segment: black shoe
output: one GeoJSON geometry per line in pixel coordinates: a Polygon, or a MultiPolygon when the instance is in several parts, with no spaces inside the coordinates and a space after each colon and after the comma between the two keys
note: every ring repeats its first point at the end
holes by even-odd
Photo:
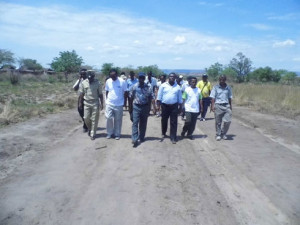
{"type": "Polygon", "coordinates": [[[83,128],[83,133],[89,132],[88,131],[88,129],[87,128],[83,128]]]}
{"type": "Polygon", "coordinates": [[[175,139],[171,139],[172,144],[176,144],[176,140],[175,139]]]}
{"type": "Polygon", "coordinates": [[[141,139],[139,139],[141,143],[145,141],[145,139],[143,138],[141,139]]]}
{"type": "Polygon", "coordinates": [[[136,141],[133,143],[133,146],[135,149],[138,145],[138,141],[136,141]]]}
{"type": "Polygon", "coordinates": [[[186,133],[182,131],[181,133],[181,137],[184,138],[185,134],[186,133]]]}
{"type": "Polygon", "coordinates": [[[162,134],[162,138],[166,138],[168,136],[166,134],[162,134]]]}
{"type": "Polygon", "coordinates": [[[91,140],[95,140],[95,136],[91,136],[91,140]]]}
{"type": "Polygon", "coordinates": [[[194,139],[193,135],[189,135],[187,136],[190,140],[194,140],[195,138],[194,139]]]}
{"type": "Polygon", "coordinates": [[[88,136],[91,136],[91,131],[88,131],[88,136]]]}

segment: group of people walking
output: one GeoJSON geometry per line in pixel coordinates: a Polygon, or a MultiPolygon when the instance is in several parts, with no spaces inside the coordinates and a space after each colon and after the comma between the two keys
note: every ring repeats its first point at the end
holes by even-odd
{"type": "MultiPolygon", "coordinates": [[[[123,106],[127,106],[128,99],[128,109],[132,123],[132,139],[133,147],[135,147],[145,140],[148,116],[152,107],[154,115],[161,116],[161,129],[162,139],[167,137],[168,124],[170,124],[170,136],[171,143],[176,144],[177,138],[178,115],[181,113],[185,118],[185,122],[181,134],[182,138],[186,137],[192,140],[198,116],[200,115],[200,120],[204,121],[208,108],[211,103],[211,109],[215,114],[216,140],[227,139],[227,133],[231,122],[232,110],[232,92],[231,87],[226,84],[226,76],[223,75],[219,77],[219,83],[212,88],[210,83],[206,74],[202,75],[202,80],[198,82],[196,77],[189,77],[187,82],[184,82],[182,76],[178,76],[174,73],[170,73],[167,80],[165,75],[160,76],[160,82],[149,72],[147,75],[143,72],[139,72],[137,79],[133,71],[130,72],[130,78],[125,80],[118,76],[118,71],[112,68],[109,73],[109,77],[105,83],[105,110],[107,138],[114,138],[119,141],[121,135],[123,112],[123,106]]],[[[80,77],[76,82],[73,87],[75,91],[79,91],[78,106],[78,111],[83,121],[83,131],[88,133],[92,141],[95,139],[96,131],[98,126],[99,114],[99,110],[102,110],[104,105],[103,99],[102,84],[96,79],[94,71],[82,69],[80,72],[80,77]]]]}

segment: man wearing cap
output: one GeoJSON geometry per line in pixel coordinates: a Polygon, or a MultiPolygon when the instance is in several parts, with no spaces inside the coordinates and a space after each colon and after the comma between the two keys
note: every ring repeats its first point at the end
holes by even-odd
{"type": "MultiPolygon", "coordinates": [[[[80,71],[79,79],[76,82],[73,86],[74,91],[78,91],[80,87],[81,86],[83,81],[87,78],[86,73],[87,69],[83,68],[80,71]]],[[[83,123],[83,132],[88,132],[88,129],[86,124],[84,120],[84,111],[83,107],[81,108],[79,108],[79,102],[84,100],[82,99],[84,98],[80,98],[80,94],[79,92],[78,103],[78,110],[79,114],[82,119],[83,123]]],[[[84,107],[84,102],[82,102],[81,103],[84,107]]]]}
{"type": "Polygon", "coordinates": [[[162,112],[161,117],[162,115],[161,124],[162,134],[163,138],[165,138],[168,125],[168,120],[170,117],[170,138],[172,143],[176,145],[177,137],[177,133],[178,115],[181,111],[182,95],[181,90],[179,85],[175,82],[176,74],[172,72],[169,76],[168,82],[163,83],[160,87],[158,93],[157,99],[157,103],[160,108],[161,105],[162,112]]]}
{"type": "Polygon", "coordinates": [[[228,139],[227,135],[226,135],[229,129],[231,121],[232,113],[232,92],[231,87],[226,84],[226,76],[222,74],[219,78],[219,84],[215,85],[212,90],[210,96],[212,99],[212,110],[215,114],[216,139],[217,141],[221,141],[221,135],[225,141],[228,139]],[[223,128],[222,125],[222,121],[223,123],[223,128]]]}
{"type": "Polygon", "coordinates": [[[124,94],[126,90],[127,92],[127,87],[126,82],[122,79],[118,77],[118,73],[116,69],[111,69],[109,73],[110,77],[106,82],[105,84],[106,96],[106,108],[105,115],[107,119],[106,127],[107,129],[107,137],[105,138],[110,139],[113,135],[116,140],[119,140],[121,135],[122,121],[123,114],[124,94]]]}
{"type": "Polygon", "coordinates": [[[145,137],[146,129],[147,125],[147,121],[149,114],[149,109],[151,106],[151,102],[153,98],[154,100],[154,94],[151,85],[145,83],[145,73],[143,72],[139,72],[138,77],[139,82],[135,84],[130,88],[129,93],[129,110],[132,111],[133,122],[132,127],[132,139],[133,147],[137,147],[138,143],[138,141],[143,142],[145,137]]]}
{"type": "MultiPolygon", "coordinates": [[[[152,71],[151,71],[147,73],[147,76],[145,80],[145,83],[150,84],[152,88],[153,93],[156,93],[157,85],[157,79],[154,77],[153,76],[152,71]]],[[[152,102],[153,114],[156,115],[156,108],[155,99],[153,99],[152,102]]],[[[150,106],[149,111],[150,113],[151,108],[150,106]]]]}
{"type": "Polygon", "coordinates": [[[84,98],[84,120],[87,126],[88,130],[88,134],[91,138],[91,140],[95,140],[96,131],[98,126],[99,114],[99,107],[101,111],[103,108],[103,101],[102,86],[100,82],[96,79],[95,80],[95,75],[94,71],[88,70],[87,73],[87,77],[88,78],[83,81],[79,91],[80,92],[79,107],[82,111],[83,105],[82,103],[84,98]],[[101,104],[99,106],[99,99],[101,104]]]}
{"type": "Polygon", "coordinates": [[[207,74],[203,74],[202,76],[202,80],[201,80],[197,83],[197,87],[201,90],[202,99],[203,103],[203,110],[201,110],[200,119],[200,121],[205,121],[205,117],[207,112],[207,110],[210,105],[211,101],[210,94],[212,89],[211,84],[208,80],[208,76],[207,74]]]}

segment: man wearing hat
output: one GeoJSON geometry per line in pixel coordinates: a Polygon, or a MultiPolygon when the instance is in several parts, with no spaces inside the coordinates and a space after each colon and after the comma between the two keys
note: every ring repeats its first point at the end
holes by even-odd
{"type": "Polygon", "coordinates": [[[203,106],[203,110],[201,110],[200,119],[200,121],[205,121],[205,117],[207,112],[208,107],[210,106],[211,100],[210,95],[212,88],[211,84],[208,80],[208,76],[207,74],[203,74],[202,76],[202,80],[200,80],[197,84],[197,86],[201,91],[203,106]]]}
{"type": "MultiPolygon", "coordinates": [[[[83,68],[80,70],[80,74],[79,78],[73,86],[74,91],[78,91],[80,87],[81,86],[83,81],[87,78],[86,73],[87,69],[83,68]]],[[[83,107],[81,108],[79,108],[79,102],[84,100],[82,99],[84,98],[80,98],[80,94],[79,92],[78,103],[78,110],[79,114],[82,119],[83,123],[83,132],[88,132],[88,130],[87,126],[84,121],[84,111],[83,107]]],[[[84,105],[84,103],[82,102],[80,103],[84,105]]]]}
{"type": "Polygon", "coordinates": [[[182,96],[181,89],[179,85],[175,82],[176,76],[177,75],[173,72],[168,75],[170,76],[169,77],[168,82],[163,83],[160,87],[158,91],[157,102],[157,104],[160,108],[160,105],[162,110],[161,119],[161,124],[162,134],[163,138],[166,137],[166,133],[168,125],[168,121],[170,117],[170,138],[172,143],[176,145],[177,137],[177,133],[178,115],[180,111],[181,113],[182,96]]]}
{"type": "Polygon", "coordinates": [[[133,147],[137,147],[139,142],[137,141],[143,142],[145,137],[146,129],[147,125],[147,121],[149,114],[149,109],[151,106],[151,102],[155,97],[153,91],[153,90],[150,84],[145,83],[145,76],[146,76],[144,72],[139,72],[138,75],[138,83],[135,84],[130,88],[129,93],[129,111],[132,112],[132,117],[133,121],[132,128],[132,139],[133,147]]]}
{"type": "Polygon", "coordinates": [[[98,126],[99,114],[99,107],[101,111],[103,108],[103,101],[102,86],[100,82],[96,79],[94,78],[95,76],[95,72],[91,70],[87,70],[87,77],[88,78],[83,81],[79,91],[80,92],[79,107],[81,109],[83,108],[83,104],[82,103],[84,98],[84,119],[88,129],[88,134],[91,138],[91,140],[95,140],[96,131],[98,126]],[[99,99],[101,104],[100,106],[99,104],[99,99]]]}

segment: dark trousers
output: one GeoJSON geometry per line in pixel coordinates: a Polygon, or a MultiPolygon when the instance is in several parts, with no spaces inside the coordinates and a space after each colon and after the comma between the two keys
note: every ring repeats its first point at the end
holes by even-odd
{"type": "Polygon", "coordinates": [[[192,135],[195,129],[196,124],[198,115],[199,115],[198,113],[188,112],[185,113],[186,117],[185,123],[182,131],[185,135],[186,131],[188,136],[192,135]]]}
{"type": "Polygon", "coordinates": [[[172,140],[176,140],[177,133],[178,115],[178,103],[177,103],[170,105],[169,105],[162,103],[161,106],[162,112],[161,117],[161,122],[162,134],[165,135],[168,127],[168,120],[170,117],[170,139],[172,140]]]}
{"type": "Polygon", "coordinates": [[[203,106],[203,110],[201,114],[201,118],[205,118],[208,108],[209,107],[211,102],[211,98],[209,97],[205,97],[207,98],[202,98],[203,106]]]}
{"type": "MultiPolygon", "coordinates": [[[[81,118],[82,118],[83,124],[83,129],[88,129],[86,123],[85,125],[84,116],[84,103],[81,105],[83,106],[81,110],[78,106],[78,110],[78,111],[81,118]]],[[[79,106],[79,98],[78,100],[78,104],[79,106]]]]}
{"type": "Polygon", "coordinates": [[[133,110],[132,115],[133,119],[132,128],[132,141],[136,142],[139,138],[142,142],[144,140],[146,131],[148,115],[149,115],[149,105],[141,105],[133,104],[133,110]]]}

